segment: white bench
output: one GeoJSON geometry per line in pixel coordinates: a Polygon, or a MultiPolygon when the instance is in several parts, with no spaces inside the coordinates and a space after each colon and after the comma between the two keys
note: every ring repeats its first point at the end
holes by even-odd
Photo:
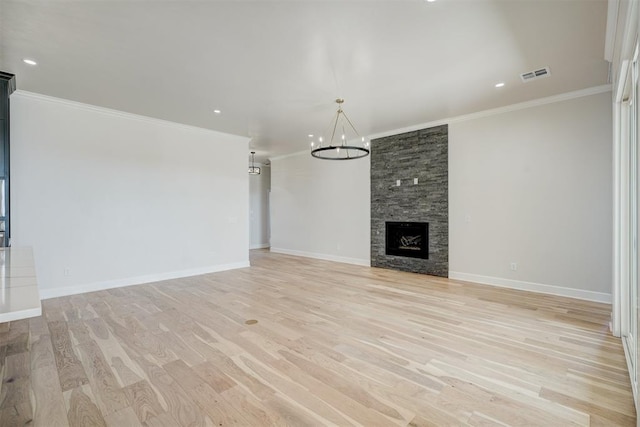
{"type": "MultiPolygon", "coordinates": [[[[0,248],[0,324],[21,319],[40,316],[42,312],[32,249],[28,247],[10,248],[0,248]]],[[[9,325],[0,325],[5,327],[9,325]]]]}

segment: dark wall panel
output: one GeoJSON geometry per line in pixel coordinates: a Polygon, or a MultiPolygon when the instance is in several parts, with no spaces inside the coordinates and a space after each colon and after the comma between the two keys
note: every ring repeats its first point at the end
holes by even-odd
{"type": "Polygon", "coordinates": [[[435,127],[372,140],[371,159],[371,266],[448,277],[448,125],[435,127]],[[429,259],[422,259],[385,255],[385,221],[420,222],[429,222],[429,259]],[[414,178],[418,178],[418,184],[414,184],[414,178]],[[401,180],[401,185],[397,187],[397,180],[401,180]]]}

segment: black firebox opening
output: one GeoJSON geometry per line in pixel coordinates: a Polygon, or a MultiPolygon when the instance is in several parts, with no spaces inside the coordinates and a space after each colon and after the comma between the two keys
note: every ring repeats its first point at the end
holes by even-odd
{"type": "Polygon", "coordinates": [[[394,255],[415,258],[428,259],[428,223],[422,222],[386,222],[386,241],[385,246],[387,255],[394,255]]]}

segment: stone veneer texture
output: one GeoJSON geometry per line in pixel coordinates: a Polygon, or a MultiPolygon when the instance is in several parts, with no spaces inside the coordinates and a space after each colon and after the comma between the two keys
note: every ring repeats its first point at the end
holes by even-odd
{"type": "Polygon", "coordinates": [[[448,125],[443,125],[435,127],[372,140],[371,157],[371,266],[448,277],[448,125]],[[385,254],[385,225],[386,221],[417,222],[428,222],[429,244],[429,259],[420,259],[388,255],[385,254]],[[396,186],[396,180],[401,180],[401,186],[396,186]],[[414,186],[414,178],[418,178],[418,184],[414,186]]]}

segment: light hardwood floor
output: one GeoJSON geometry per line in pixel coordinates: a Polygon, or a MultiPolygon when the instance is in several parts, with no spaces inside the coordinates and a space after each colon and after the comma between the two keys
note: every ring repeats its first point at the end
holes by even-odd
{"type": "Polygon", "coordinates": [[[43,301],[43,317],[11,323],[10,331],[0,333],[0,357],[3,380],[0,392],[0,426],[82,426],[315,425],[414,425],[516,425],[560,426],[577,425],[636,425],[636,419],[621,342],[608,333],[609,305],[489,287],[426,276],[273,254],[263,250],[252,252],[252,267],[202,276],[97,292],[43,301]]]}

